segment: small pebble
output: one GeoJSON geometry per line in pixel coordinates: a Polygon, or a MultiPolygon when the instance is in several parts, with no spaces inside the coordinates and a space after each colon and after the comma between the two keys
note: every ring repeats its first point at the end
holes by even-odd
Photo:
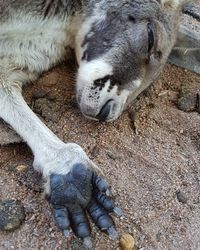
{"type": "Polygon", "coordinates": [[[47,94],[48,92],[45,90],[36,90],[33,94],[33,98],[37,99],[44,98],[47,94]]]}
{"type": "Polygon", "coordinates": [[[187,199],[183,192],[181,192],[180,190],[176,192],[176,194],[178,201],[184,204],[188,203],[187,202],[187,199]]]}
{"type": "Polygon", "coordinates": [[[113,151],[110,150],[106,152],[109,157],[113,160],[115,160],[121,157],[116,153],[113,151]]]}
{"type": "Polygon", "coordinates": [[[185,112],[190,112],[195,111],[200,112],[199,103],[199,95],[198,93],[194,94],[196,93],[188,93],[186,94],[180,98],[179,97],[178,103],[178,105],[177,103],[179,109],[185,112]]]}
{"type": "Polygon", "coordinates": [[[27,170],[27,166],[25,165],[18,165],[17,167],[16,165],[16,170],[19,172],[23,172],[27,170]]]}
{"type": "Polygon", "coordinates": [[[133,237],[129,234],[123,234],[121,238],[120,239],[120,246],[121,246],[123,250],[133,250],[134,248],[135,242],[133,237]]]}
{"type": "Polygon", "coordinates": [[[99,148],[95,145],[92,150],[91,153],[91,154],[93,157],[97,157],[99,154],[99,148]]]}

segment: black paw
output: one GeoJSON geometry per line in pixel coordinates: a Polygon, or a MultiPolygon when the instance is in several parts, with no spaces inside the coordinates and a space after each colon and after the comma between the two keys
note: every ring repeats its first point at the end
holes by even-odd
{"type": "Polygon", "coordinates": [[[50,184],[51,192],[50,201],[53,207],[53,211],[56,222],[59,228],[63,230],[67,234],[70,227],[71,227],[77,236],[83,239],[87,239],[90,234],[90,228],[87,217],[86,212],[87,211],[97,226],[103,231],[107,232],[112,238],[116,238],[116,232],[112,218],[107,214],[110,212],[114,212],[120,216],[122,212],[119,208],[115,207],[114,203],[106,194],[109,189],[109,186],[107,182],[90,169],[85,167],[83,164],[76,164],[72,169],[67,175],[59,175],[53,174],[50,178],[50,184]]]}

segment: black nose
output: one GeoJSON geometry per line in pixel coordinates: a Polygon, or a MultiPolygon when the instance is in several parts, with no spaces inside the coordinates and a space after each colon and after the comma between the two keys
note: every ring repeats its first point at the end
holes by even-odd
{"type": "Polygon", "coordinates": [[[99,121],[106,121],[106,119],[108,116],[110,112],[111,108],[111,103],[113,100],[111,99],[107,101],[103,106],[99,113],[96,117],[99,121]]]}

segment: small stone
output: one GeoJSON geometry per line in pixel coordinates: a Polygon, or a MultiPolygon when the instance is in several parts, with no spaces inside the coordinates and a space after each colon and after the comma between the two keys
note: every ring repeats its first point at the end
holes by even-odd
{"type": "Polygon", "coordinates": [[[27,166],[25,165],[18,165],[17,167],[16,165],[16,170],[19,172],[23,172],[27,170],[27,166]]]}
{"type": "Polygon", "coordinates": [[[196,94],[192,93],[188,93],[186,94],[180,98],[179,97],[178,103],[178,105],[177,103],[179,109],[185,112],[190,112],[195,111],[200,112],[199,107],[199,95],[197,92],[196,94]]]}
{"type": "Polygon", "coordinates": [[[47,96],[47,99],[52,101],[55,100],[56,100],[56,93],[52,91],[50,91],[49,93],[48,91],[46,98],[47,96]]]}
{"type": "Polygon", "coordinates": [[[4,231],[11,231],[17,229],[22,223],[25,219],[25,211],[23,206],[20,201],[10,200],[0,200],[0,229],[4,231]]]}
{"type": "Polygon", "coordinates": [[[107,150],[107,155],[113,160],[115,160],[119,158],[120,158],[118,154],[113,151],[109,150],[108,152],[107,150]]]}
{"type": "Polygon", "coordinates": [[[48,92],[45,90],[38,90],[33,93],[33,98],[36,99],[44,98],[47,94],[48,92]]]}
{"type": "Polygon", "coordinates": [[[133,250],[135,244],[135,240],[134,239],[130,234],[123,234],[121,238],[120,239],[120,246],[121,246],[123,250],[133,250]]]}
{"type": "Polygon", "coordinates": [[[99,154],[99,148],[95,145],[92,150],[91,153],[92,157],[97,157],[99,154]]]}
{"type": "Polygon", "coordinates": [[[136,112],[131,110],[130,110],[128,114],[130,119],[133,124],[135,123],[136,117],[136,112]]]}
{"type": "Polygon", "coordinates": [[[176,192],[176,194],[178,201],[184,204],[188,203],[187,202],[187,199],[183,193],[184,192],[181,192],[180,190],[176,192]]]}

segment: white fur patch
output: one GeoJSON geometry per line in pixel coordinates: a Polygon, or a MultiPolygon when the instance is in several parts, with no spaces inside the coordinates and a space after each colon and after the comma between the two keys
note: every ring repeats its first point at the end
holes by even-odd
{"type": "Polygon", "coordinates": [[[106,76],[107,75],[111,75],[112,73],[112,66],[107,63],[102,59],[98,59],[88,62],[82,62],[79,68],[78,73],[77,82],[83,84],[84,86],[84,82],[86,84],[93,84],[94,81],[98,79],[100,79],[106,76]]]}
{"type": "Polygon", "coordinates": [[[35,16],[31,16],[22,12],[17,13],[14,18],[12,18],[4,23],[1,23],[0,32],[0,57],[6,57],[12,59],[12,63],[22,68],[27,68],[32,71],[41,72],[47,70],[52,66],[57,63],[62,59],[63,59],[66,52],[66,47],[74,42],[75,33],[76,33],[80,26],[81,18],[76,17],[72,20],[69,18],[63,19],[61,20],[57,18],[47,19],[43,19],[36,15],[35,16]]]}

